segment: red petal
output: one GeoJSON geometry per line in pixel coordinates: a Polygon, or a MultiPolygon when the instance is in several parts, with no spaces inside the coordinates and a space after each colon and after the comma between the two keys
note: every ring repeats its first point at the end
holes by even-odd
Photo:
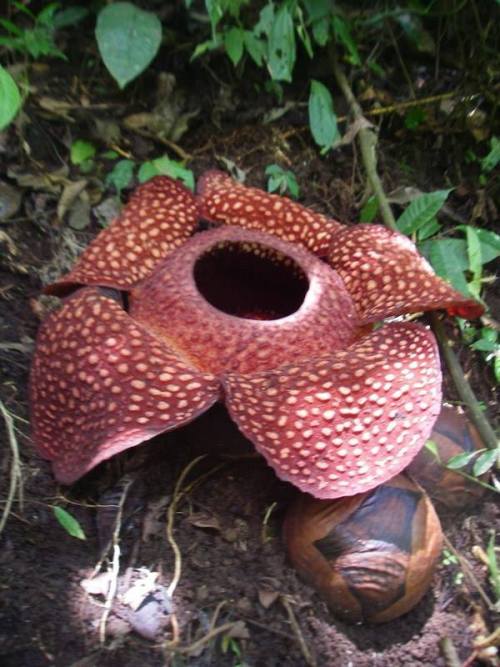
{"type": "Polygon", "coordinates": [[[343,351],[270,371],[245,375],[229,374],[225,381],[228,410],[244,435],[251,440],[281,478],[319,498],[336,498],[366,491],[384,482],[404,469],[427,440],[440,409],[441,397],[441,373],[436,343],[431,333],[421,325],[399,323],[384,326],[343,351]]]}
{"type": "Polygon", "coordinates": [[[150,274],[160,261],[174,249],[180,246],[192,233],[198,221],[197,204],[194,195],[179,182],[164,176],[157,176],[136,189],[130,200],[117,219],[113,221],[109,227],[102,231],[83,253],[72,271],[44,290],[48,294],[66,294],[72,288],[78,285],[99,285],[122,289],[128,289],[150,274]]]}
{"type": "Polygon", "coordinates": [[[412,242],[405,236],[381,226],[360,224],[355,227],[344,229],[333,237],[329,257],[330,263],[342,277],[358,308],[363,322],[371,322],[400,314],[439,309],[446,309],[450,315],[459,315],[465,318],[472,319],[481,315],[484,309],[479,303],[461,294],[436,275],[426,260],[420,255],[412,242]]]}
{"type": "Polygon", "coordinates": [[[315,254],[323,255],[327,253],[332,235],[344,227],[341,223],[305,207],[285,197],[267,193],[257,188],[242,186],[221,171],[209,171],[204,173],[198,182],[197,191],[201,206],[201,216],[209,220],[259,231],[264,231],[290,242],[300,243],[315,254]]]}
{"type": "Polygon", "coordinates": [[[114,299],[93,288],[80,290],[69,298],[60,310],[50,315],[41,327],[31,373],[31,399],[33,438],[40,454],[53,461],[55,475],[60,482],[70,484],[101,461],[153,437],[190,421],[210,407],[219,397],[219,385],[213,376],[195,370],[131,319],[114,299]]]}

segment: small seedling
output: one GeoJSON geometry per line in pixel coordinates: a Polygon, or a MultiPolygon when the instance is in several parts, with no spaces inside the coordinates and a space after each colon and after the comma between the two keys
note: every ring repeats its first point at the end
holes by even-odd
{"type": "MultiPolygon", "coordinates": [[[[449,550],[445,548],[443,551],[442,564],[447,567],[454,568],[460,568],[460,563],[458,557],[449,550]]],[[[464,573],[459,569],[453,574],[453,581],[455,585],[460,585],[463,581],[464,573]]]]}
{"type": "Polygon", "coordinates": [[[299,187],[296,178],[292,171],[283,169],[283,168],[276,164],[271,164],[266,167],[265,174],[269,177],[267,187],[268,192],[278,192],[283,195],[289,192],[292,197],[298,198],[299,194],[299,187]]]}

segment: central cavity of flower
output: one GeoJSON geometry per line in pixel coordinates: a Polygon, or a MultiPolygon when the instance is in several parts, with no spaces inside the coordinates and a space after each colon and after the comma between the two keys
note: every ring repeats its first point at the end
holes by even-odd
{"type": "Polygon", "coordinates": [[[351,298],[339,276],[328,266],[306,249],[261,232],[225,226],[196,234],[170,255],[147,279],[130,291],[129,305],[131,317],[197,367],[215,374],[230,371],[248,372],[275,368],[279,365],[344,348],[358,337],[357,316],[351,298]]]}
{"type": "Polygon", "coordinates": [[[260,320],[274,320],[289,316],[298,310],[303,303],[309,287],[309,281],[305,272],[296,261],[278,250],[256,242],[235,242],[228,241],[215,244],[196,261],[193,272],[195,283],[200,293],[212,306],[225,313],[242,318],[260,320]]]}

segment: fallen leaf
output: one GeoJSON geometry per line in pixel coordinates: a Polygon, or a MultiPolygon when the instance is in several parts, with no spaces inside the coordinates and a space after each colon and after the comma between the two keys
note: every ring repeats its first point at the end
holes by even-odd
{"type": "Polygon", "coordinates": [[[87,185],[88,182],[85,178],[77,181],[67,183],[64,187],[57,206],[57,214],[60,221],[62,221],[66,213],[87,185]]]}
{"type": "Polygon", "coordinates": [[[159,573],[150,571],[144,568],[140,572],[142,577],[135,582],[126,592],[121,595],[122,602],[127,605],[135,611],[139,608],[149,593],[151,593],[155,588],[159,573]]]}
{"type": "Polygon", "coordinates": [[[258,591],[258,598],[261,605],[266,609],[272,606],[279,597],[279,592],[263,589],[258,591]]]}
{"type": "Polygon", "coordinates": [[[109,589],[112,579],[112,573],[110,571],[99,574],[92,578],[84,579],[80,582],[80,586],[88,593],[91,595],[100,595],[104,597],[108,594],[109,589]]]}
{"type": "Polygon", "coordinates": [[[20,207],[22,196],[20,191],[12,186],[0,180],[0,221],[6,221],[17,213],[20,207]]]}

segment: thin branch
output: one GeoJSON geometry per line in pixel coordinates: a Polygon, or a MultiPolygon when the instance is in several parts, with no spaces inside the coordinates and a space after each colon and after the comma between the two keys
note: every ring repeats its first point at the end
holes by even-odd
{"type": "Polygon", "coordinates": [[[379,206],[380,213],[386,226],[397,231],[396,221],[383,187],[383,185],[377,170],[377,159],[376,148],[378,141],[377,134],[372,125],[370,125],[364,116],[362,109],[354,95],[347,79],[336,58],[332,48],[331,47],[329,53],[334,75],[341,90],[348,103],[355,121],[356,121],[362,126],[357,135],[359,141],[364,167],[366,171],[367,177],[379,206]]]}
{"type": "Polygon", "coordinates": [[[478,401],[477,400],[454,352],[448,339],[442,322],[436,313],[432,313],[431,317],[433,330],[438,341],[449,371],[461,400],[466,404],[470,412],[471,417],[480,434],[481,438],[486,446],[491,449],[496,449],[498,446],[498,440],[478,401]]]}

